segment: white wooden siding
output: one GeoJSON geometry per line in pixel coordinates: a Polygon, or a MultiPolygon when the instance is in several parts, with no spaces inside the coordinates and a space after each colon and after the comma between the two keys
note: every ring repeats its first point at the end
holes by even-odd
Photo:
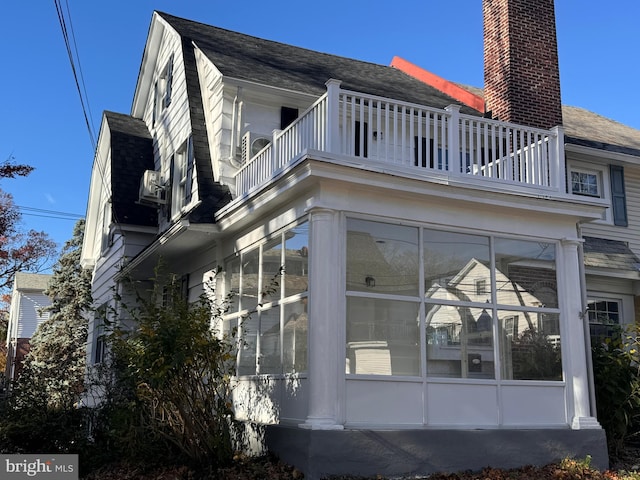
{"type": "Polygon", "coordinates": [[[18,293],[19,301],[19,306],[16,333],[15,338],[31,338],[35,332],[39,324],[49,318],[49,312],[40,312],[41,309],[51,305],[51,300],[45,294],[38,292],[31,292],[27,291],[18,293]]]}
{"type": "MultiPolygon", "coordinates": [[[[161,172],[164,180],[168,181],[170,174],[171,156],[183,146],[191,133],[191,127],[183,58],[180,39],[176,32],[170,28],[165,28],[164,30],[156,65],[155,64],[151,91],[148,97],[143,118],[149,129],[154,140],[153,144],[155,169],[161,172]],[[154,124],[153,117],[154,96],[153,85],[162,74],[172,54],[173,56],[173,76],[170,106],[160,108],[154,124]]],[[[160,231],[166,230],[170,224],[162,214],[160,220],[160,231]]],[[[197,190],[194,188],[192,202],[197,202],[197,190]]]]}

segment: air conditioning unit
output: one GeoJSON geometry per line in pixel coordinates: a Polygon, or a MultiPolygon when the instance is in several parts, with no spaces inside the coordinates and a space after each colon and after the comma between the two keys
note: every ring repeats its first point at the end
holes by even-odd
{"type": "Polygon", "coordinates": [[[271,140],[269,137],[248,131],[242,136],[241,151],[241,156],[243,164],[248,162],[253,157],[259,153],[265,147],[270,144],[271,140]]]}
{"type": "Polygon", "coordinates": [[[163,204],[166,202],[165,191],[165,186],[163,185],[160,172],[152,170],[146,170],[143,175],[140,185],[139,194],[139,201],[143,203],[148,203],[163,204]]]}

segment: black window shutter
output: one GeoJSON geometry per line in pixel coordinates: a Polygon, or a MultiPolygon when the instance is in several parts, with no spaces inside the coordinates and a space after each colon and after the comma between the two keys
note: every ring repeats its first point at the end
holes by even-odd
{"type": "Polygon", "coordinates": [[[193,181],[193,172],[195,160],[193,146],[193,138],[189,137],[187,144],[186,161],[187,162],[186,167],[185,201],[185,205],[186,204],[190,203],[192,199],[193,181]]]}
{"type": "Polygon", "coordinates": [[[169,184],[167,188],[165,208],[166,208],[166,217],[167,221],[170,221],[172,216],[172,205],[171,207],[172,199],[172,191],[174,187],[174,172],[175,160],[174,155],[172,155],[170,161],[169,180],[169,184]]]}
{"type": "Polygon", "coordinates": [[[614,224],[618,226],[628,226],[624,180],[624,170],[622,166],[610,165],[610,172],[611,187],[612,199],[612,207],[614,224]]]}
{"type": "Polygon", "coordinates": [[[171,55],[165,70],[166,81],[164,98],[163,101],[163,106],[164,108],[168,107],[171,102],[172,91],[173,71],[173,55],[171,55]]]}
{"type": "Polygon", "coordinates": [[[281,109],[281,116],[280,129],[283,130],[296,120],[298,117],[298,109],[296,108],[287,107],[283,106],[281,109]]]}

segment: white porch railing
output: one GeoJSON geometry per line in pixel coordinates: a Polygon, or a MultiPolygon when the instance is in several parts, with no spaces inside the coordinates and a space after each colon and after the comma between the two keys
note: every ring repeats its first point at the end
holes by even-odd
{"type": "Polygon", "coordinates": [[[475,185],[482,185],[485,181],[488,189],[497,182],[508,188],[529,190],[534,188],[537,193],[551,196],[565,194],[565,182],[562,128],[556,127],[549,131],[461,114],[458,106],[452,105],[442,110],[341,89],[339,81],[331,80],[327,82],[327,92],[285,130],[274,132],[272,142],[240,169],[236,175],[236,191],[239,196],[264,183],[295,159],[305,150],[314,150],[336,155],[336,161],[347,157],[358,158],[362,167],[384,164],[423,179],[436,172],[463,181],[474,181],[475,185]]]}

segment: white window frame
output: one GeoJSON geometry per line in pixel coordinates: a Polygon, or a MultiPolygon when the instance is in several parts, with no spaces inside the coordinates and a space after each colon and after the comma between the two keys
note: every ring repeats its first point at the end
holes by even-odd
{"type": "Polygon", "coordinates": [[[193,180],[195,168],[189,169],[189,162],[194,162],[193,152],[193,148],[190,144],[193,138],[189,137],[179,148],[174,155],[173,170],[173,180],[171,202],[171,217],[174,218],[183,212],[189,204],[186,197],[187,191],[187,182],[191,180],[192,196],[191,201],[193,198],[193,180]],[[191,178],[187,178],[189,173],[191,173],[191,178]]]}
{"type": "Polygon", "coordinates": [[[609,205],[603,214],[602,219],[595,221],[603,223],[613,224],[612,209],[611,200],[612,200],[610,180],[609,169],[609,165],[600,165],[583,162],[573,162],[569,161],[567,165],[568,175],[568,188],[569,194],[579,197],[594,198],[599,198],[607,201],[609,205]],[[596,176],[598,189],[598,194],[594,196],[586,194],[576,193],[573,192],[571,176],[573,172],[591,174],[596,176]]]}

